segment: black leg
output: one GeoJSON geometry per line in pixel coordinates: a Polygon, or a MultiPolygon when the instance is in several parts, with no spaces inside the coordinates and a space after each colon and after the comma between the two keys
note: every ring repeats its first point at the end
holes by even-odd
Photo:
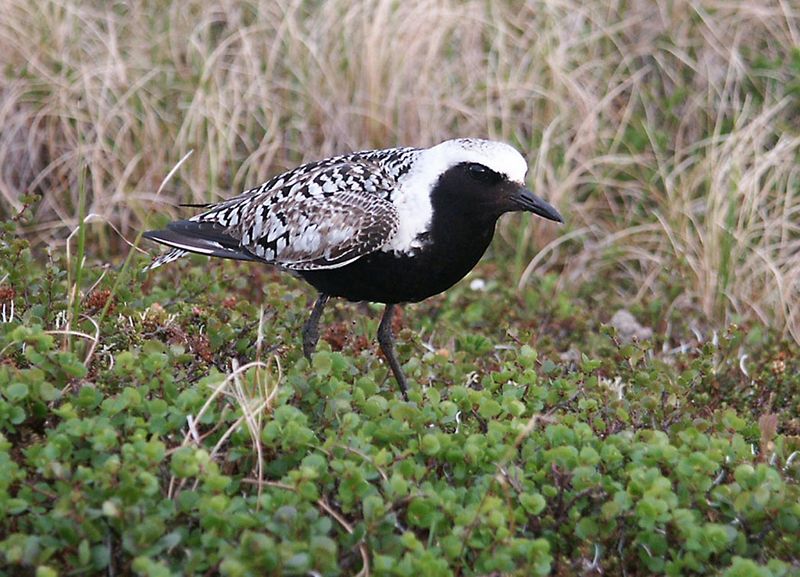
{"type": "Polygon", "coordinates": [[[303,353],[307,360],[311,361],[311,354],[315,351],[319,338],[319,322],[325,306],[329,299],[328,295],[320,293],[313,307],[312,311],[302,329],[303,343],[303,353]]]}
{"type": "Polygon", "coordinates": [[[378,339],[382,352],[388,361],[397,382],[402,392],[404,399],[408,400],[406,379],[402,372],[400,365],[395,354],[394,347],[392,329],[392,321],[394,310],[396,305],[392,304],[387,304],[378,330],[378,339]]]}

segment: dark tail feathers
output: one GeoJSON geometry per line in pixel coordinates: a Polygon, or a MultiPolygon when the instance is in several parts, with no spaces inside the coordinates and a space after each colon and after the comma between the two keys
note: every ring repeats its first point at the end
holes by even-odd
{"type": "Polygon", "coordinates": [[[214,223],[185,220],[180,220],[168,224],[167,229],[148,231],[143,234],[144,237],[179,250],[217,257],[230,259],[251,261],[261,260],[241,246],[238,240],[233,238],[225,233],[222,227],[214,223]]]}

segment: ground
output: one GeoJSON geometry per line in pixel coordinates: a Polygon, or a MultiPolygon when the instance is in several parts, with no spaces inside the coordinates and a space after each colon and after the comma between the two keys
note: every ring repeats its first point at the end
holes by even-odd
{"type": "MultiPolygon", "coordinates": [[[[140,259],[120,273],[87,266],[85,279],[98,282],[77,305],[78,322],[69,321],[67,277],[57,257],[43,267],[19,239],[2,256],[16,262],[3,284],[5,311],[15,302],[14,317],[0,326],[0,429],[2,556],[17,571],[48,575],[75,570],[150,575],[223,573],[229,575],[294,574],[430,575],[665,574],[788,575],[797,570],[799,517],[798,347],[759,332],[731,326],[695,336],[687,326],[674,330],[676,338],[639,341],[612,307],[596,307],[596,292],[582,295],[556,289],[556,277],[543,276],[518,293],[489,256],[468,278],[446,294],[406,308],[396,324],[399,354],[412,384],[409,402],[404,402],[374,342],[381,307],[338,302],[324,315],[323,339],[311,365],[302,357],[299,332],[314,293],[299,280],[257,264],[210,262],[202,257],[145,274],[140,259]]],[[[636,308],[626,321],[650,326],[659,316],[654,308],[636,308]]]]}

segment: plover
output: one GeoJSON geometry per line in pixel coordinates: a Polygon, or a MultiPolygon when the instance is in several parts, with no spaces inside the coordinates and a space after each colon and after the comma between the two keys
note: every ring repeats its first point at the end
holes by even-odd
{"type": "Polygon", "coordinates": [[[204,210],[189,219],[169,223],[166,229],[145,232],[144,237],[172,247],[147,268],[155,268],[192,252],[216,257],[269,263],[299,275],[320,293],[302,330],[304,355],[310,359],[319,339],[319,321],[329,297],[340,297],[353,301],[370,301],[386,304],[378,331],[378,341],[405,398],[408,385],[394,350],[391,321],[397,304],[421,301],[454,285],[474,267],[491,242],[498,217],[510,211],[528,211],[553,221],[563,222],[557,210],[525,187],[527,163],[519,152],[506,143],[465,137],[446,141],[429,148],[394,148],[356,152],[305,164],[282,174],[231,199],[208,205],[190,205],[204,210]]]}

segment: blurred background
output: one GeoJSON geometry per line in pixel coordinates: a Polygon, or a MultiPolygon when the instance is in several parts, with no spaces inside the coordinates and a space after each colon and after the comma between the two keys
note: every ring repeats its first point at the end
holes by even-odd
{"type": "Polygon", "coordinates": [[[61,249],[86,214],[88,262],[119,262],[142,228],[185,212],[176,203],[213,201],[239,192],[301,162],[357,149],[430,145],[459,135],[505,139],[529,158],[529,186],[560,208],[568,223],[560,228],[519,214],[502,220],[493,253],[520,289],[549,273],[561,290],[578,291],[601,305],[611,300],[655,306],[666,326],[678,315],[716,326],[731,322],[765,325],[800,342],[800,5],[794,1],[572,0],[525,1],[361,0],[287,0],[253,1],[146,0],[133,2],[3,0],[0,6],[0,217],[14,220],[36,249],[61,249]],[[194,151],[158,195],[159,185],[189,150],[194,151]],[[80,209],[80,190],[85,191],[85,212],[80,209]]]}

